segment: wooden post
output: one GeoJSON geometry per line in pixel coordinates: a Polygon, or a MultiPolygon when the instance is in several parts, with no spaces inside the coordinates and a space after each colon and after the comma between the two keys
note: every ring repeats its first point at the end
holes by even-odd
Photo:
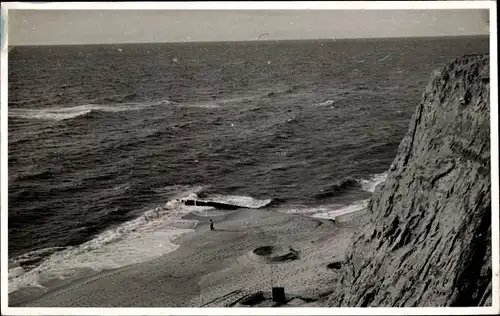
{"type": "Polygon", "coordinates": [[[270,269],[270,277],[271,287],[272,289],[274,285],[273,282],[273,273],[272,266],[274,265],[270,264],[269,263],[270,269]]]}

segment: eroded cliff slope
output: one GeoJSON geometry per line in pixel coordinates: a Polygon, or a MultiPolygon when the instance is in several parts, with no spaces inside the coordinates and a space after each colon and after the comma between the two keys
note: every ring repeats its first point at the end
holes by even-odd
{"type": "Polygon", "coordinates": [[[329,306],[385,306],[389,307],[414,306],[491,306],[491,228],[490,149],[489,55],[475,55],[458,58],[433,74],[411,121],[408,133],[401,143],[385,184],[381,185],[374,194],[368,208],[371,214],[370,224],[355,239],[339,275],[339,283],[335,285],[335,291],[323,302],[329,306]]]}

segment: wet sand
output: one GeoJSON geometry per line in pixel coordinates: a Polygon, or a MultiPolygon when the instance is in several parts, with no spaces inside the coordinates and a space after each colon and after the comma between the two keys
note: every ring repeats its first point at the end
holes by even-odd
{"type": "Polygon", "coordinates": [[[244,210],[213,218],[216,231],[210,231],[207,218],[189,214],[185,218],[199,220],[196,231],[182,235],[174,242],[181,246],[175,251],[151,261],[101,272],[93,276],[80,279],[50,290],[38,298],[19,306],[58,307],[198,307],[202,306],[221,307],[233,304],[244,296],[259,291],[270,292],[273,286],[284,287],[287,297],[298,297],[312,301],[331,291],[337,274],[335,269],[327,268],[328,263],[342,261],[352,235],[360,226],[365,217],[360,215],[347,217],[338,222],[264,210],[244,210]],[[278,256],[289,251],[293,252],[295,258],[278,256]]]}

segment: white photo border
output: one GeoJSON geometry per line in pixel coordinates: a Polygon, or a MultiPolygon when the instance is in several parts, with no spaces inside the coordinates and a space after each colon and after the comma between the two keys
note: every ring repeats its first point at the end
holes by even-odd
{"type": "Polygon", "coordinates": [[[2,21],[1,48],[1,88],[0,92],[1,102],[0,128],[1,142],[0,152],[1,190],[1,297],[2,315],[404,315],[484,315],[500,313],[499,266],[499,206],[498,121],[498,74],[496,1],[330,1],[292,2],[285,1],[281,2],[47,2],[43,3],[29,2],[16,2],[2,3],[1,12],[2,21]],[[7,256],[8,236],[7,222],[8,203],[7,196],[8,174],[7,134],[8,100],[7,90],[8,84],[8,10],[173,10],[181,10],[361,10],[413,10],[462,9],[489,9],[490,19],[490,111],[491,151],[492,241],[492,307],[386,308],[219,308],[28,308],[8,307],[8,260],[7,256]]]}

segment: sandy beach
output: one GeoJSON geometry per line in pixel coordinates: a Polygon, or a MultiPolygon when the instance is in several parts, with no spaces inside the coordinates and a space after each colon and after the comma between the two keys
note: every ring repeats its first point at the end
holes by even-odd
{"type": "MultiPolygon", "coordinates": [[[[330,291],[337,274],[335,267],[326,267],[331,263],[342,261],[351,237],[367,216],[344,216],[342,221],[335,222],[325,219],[320,219],[265,210],[244,210],[213,218],[216,231],[209,231],[208,218],[189,214],[185,218],[199,220],[195,231],[180,236],[174,243],[181,245],[178,249],[152,261],[101,272],[91,277],[86,277],[52,289],[34,300],[22,303],[18,296],[18,306],[61,307],[209,307],[241,306],[245,299],[260,291],[268,298],[273,287],[284,287],[288,306],[312,303],[330,291]]],[[[274,306],[270,299],[259,302],[260,306],[274,306]]],[[[10,306],[17,303],[10,298],[10,306]]]]}

